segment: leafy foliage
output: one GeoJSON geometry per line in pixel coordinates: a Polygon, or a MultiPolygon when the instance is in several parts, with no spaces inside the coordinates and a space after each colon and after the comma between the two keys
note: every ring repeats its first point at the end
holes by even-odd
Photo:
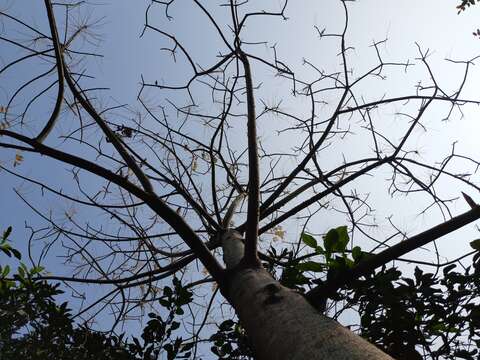
{"type": "Polygon", "coordinates": [[[479,257],[477,254],[472,267],[468,267],[462,272],[454,271],[456,265],[452,264],[444,268],[442,279],[433,273],[426,273],[416,267],[413,278],[403,277],[401,272],[395,268],[385,269],[368,278],[355,281],[345,293],[339,295],[337,300],[345,300],[350,305],[358,308],[361,320],[360,330],[362,335],[388,353],[399,358],[418,359],[426,358],[431,359],[477,359],[480,342],[480,308],[479,299],[480,269],[479,257]]]}
{"type": "MultiPolygon", "coordinates": [[[[169,313],[164,320],[159,314],[150,313],[148,322],[141,335],[142,341],[134,337],[127,344],[123,334],[119,336],[97,332],[86,327],[76,325],[66,302],[58,306],[54,297],[62,293],[59,283],[52,285],[44,281],[35,280],[35,276],[44,269],[40,267],[29,268],[21,262],[15,274],[9,277],[10,265],[0,265],[0,344],[1,358],[7,360],[21,359],[32,360],[54,359],[95,360],[126,360],[181,359],[190,357],[193,342],[183,343],[182,337],[172,336],[181,324],[175,320],[175,316],[184,314],[183,308],[192,301],[192,293],[181,284],[180,280],[174,277],[172,281],[172,287],[165,286],[160,303],[169,313]]],[[[4,233],[0,245],[0,251],[9,257],[21,258],[21,253],[11,245],[9,238],[12,230],[10,226],[4,233]]]]}
{"type": "MultiPolygon", "coordinates": [[[[478,4],[478,0],[462,0],[460,4],[457,7],[458,11],[458,15],[459,14],[464,11],[471,6],[478,4]]],[[[480,38],[480,29],[477,29],[472,32],[473,36],[480,38]]]]}
{"type": "MultiPolygon", "coordinates": [[[[412,277],[405,276],[396,268],[383,269],[366,277],[356,280],[340,291],[331,299],[335,302],[345,302],[347,308],[358,309],[360,320],[358,331],[365,338],[396,358],[409,359],[478,359],[480,341],[480,253],[477,241],[472,241],[470,246],[478,251],[473,258],[472,265],[458,272],[456,263],[444,266],[441,277],[438,273],[427,273],[416,267],[412,277]]],[[[121,336],[96,332],[84,326],[76,326],[66,302],[58,306],[53,297],[62,293],[58,284],[53,285],[33,279],[43,268],[28,269],[22,262],[13,277],[7,277],[11,269],[7,266],[0,267],[0,350],[3,359],[87,359],[106,360],[115,359],[150,360],[164,358],[169,360],[192,358],[193,349],[197,344],[191,339],[187,341],[175,333],[181,327],[175,316],[184,315],[184,308],[193,300],[193,294],[175,276],[172,280],[172,286],[165,286],[159,302],[167,314],[148,313],[149,319],[141,335],[141,339],[134,337],[128,342],[121,336]]],[[[286,286],[304,291],[306,286],[322,281],[312,277],[312,273],[323,273],[328,278],[356,264],[367,256],[359,247],[347,250],[349,240],[347,228],[343,226],[330,230],[323,238],[323,248],[311,234],[301,234],[301,241],[315,253],[309,260],[294,259],[292,252],[284,250],[279,253],[273,248],[270,252],[272,258],[290,263],[278,278],[286,286]],[[323,259],[319,262],[312,260],[319,257],[323,259]]],[[[248,339],[241,325],[233,318],[222,322],[215,333],[209,339],[212,353],[222,360],[247,359],[254,358],[248,339]]],[[[21,253],[11,245],[8,239],[11,233],[11,227],[3,235],[0,248],[5,255],[21,260],[21,253]]]]}
{"type": "Polygon", "coordinates": [[[148,316],[150,319],[145,327],[141,336],[143,340],[143,346],[137,337],[133,337],[133,343],[128,345],[130,350],[141,359],[152,359],[165,358],[169,360],[176,359],[187,359],[191,357],[191,350],[195,344],[191,342],[184,342],[181,336],[172,336],[175,331],[180,328],[180,323],[175,320],[175,316],[184,314],[183,307],[189,304],[193,300],[192,294],[187,288],[183,287],[179,279],[175,277],[172,280],[172,287],[165,286],[163,290],[163,296],[159,301],[162,306],[168,310],[168,315],[163,318],[158,314],[149,312],[148,316]],[[167,356],[158,357],[164,352],[167,356]]]}
{"type": "MultiPolygon", "coordinates": [[[[116,359],[120,360],[134,359],[133,355],[125,348],[122,337],[95,332],[83,326],[76,327],[66,303],[57,305],[53,297],[62,293],[58,284],[52,285],[42,281],[37,281],[33,278],[44,269],[37,266],[29,270],[25,264],[20,263],[15,274],[9,278],[10,269],[8,265],[0,266],[0,302],[0,352],[4,360],[17,359],[86,359],[105,360],[116,359]]],[[[21,253],[11,245],[8,238],[11,233],[11,226],[4,232],[0,247],[3,253],[10,257],[13,256],[20,261],[21,253]]]]}
{"type": "MultiPolygon", "coordinates": [[[[473,257],[471,266],[458,271],[456,263],[444,266],[442,272],[428,273],[416,267],[412,277],[405,276],[401,271],[395,268],[384,268],[366,277],[355,280],[332,297],[333,302],[344,302],[344,308],[353,308],[357,310],[360,318],[360,324],[357,330],[361,335],[395,358],[406,359],[479,359],[480,332],[480,247],[477,240],[471,242],[471,247],[478,251],[473,257]]],[[[301,261],[285,249],[280,252],[272,248],[269,253],[275,261],[285,261],[291,265],[286,267],[280,278],[283,285],[305,292],[305,285],[323,282],[311,273],[323,269],[325,278],[336,276],[342,271],[357,264],[370,255],[355,246],[351,251],[345,250],[348,243],[348,234],[345,226],[328,231],[323,240],[325,250],[321,250],[314,236],[302,234],[301,239],[306,246],[316,252],[312,255],[323,255],[323,261],[313,261],[313,256],[307,261],[301,261]]],[[[267,264],[267,268],[272,268],[271,264],[267,264]]]]}
{"type": "MultiPolygon", "coordinates": [[[[59,306],[53,301],[59,286],[34,281],[41,268],[29,269],[22,263],[12,278],[10,264],[0,268],[1,286],[7,317],[5,350],[14,342],[14,351],[32,346],[50,357],[74,356],[113,357],[108,349],[136,358],[190,358],[199,334],[185,340],[179,330],[186,306],[192,302],[192,293],[175,277],[158,298],[164,279],[182,271],[191,272],[199,259],[211,277],[223,286],[224,270],[218,263],[214,252],[223,231],[230,227],[237,200],[248,193],[247,222],[237,228],[248,228],[247,248],[254,250],[258,221],[262,220],[261,233],[273,233],[272,243],[285,238],[282,222],[318,210],[337,211],[336,200],[342,200],[351,222],[361,229],[370,227],[375,216],[363,190],[352,183],[386,164],[392,171],[388,194],[425,192],[437,205],[449,209],[443,196],[438,196],[433,184],[450,177],[474,187],[467,172],[449,173],[442,164],[458,156],[479,166],[478,160],[452,153],[443,162],[419,163],[417,148],[406,148],[430,103],[444,101],[454,109],[468,103],[479,104],[462,96],[465,81],[454,91],[443,91],[445,85],[438,84],[420,45],[418,62],[427,68],[427,82],[421,78],[411,95],[398,97],[396,84],[394,98],[385,92],[380,99],[360,93],[371,86],[364,79],[386,79],[384,68],[409,68],[410,62],[383,61],[379,47],[384,41],[373,44],[378,59],[364,73],[351,70],[349,50],[356,44],[348,45],[348,10],[344,0],[345,27],[341,34],[315,27],[320,38],[339,39],[334,57],[340,60],[330,74],[306,59],[302,65],[312,69],[316,77],[305,79],[292,67],[278,58],[275,45],[269,59],[242,51],[242,43],[252,49],[254,43],[245,41],[243,28],[255,17],[286,19],[287,0],[278,11],[261,10],[239,16],[247,2],[230,2],[232,22],[225,24],[223,10],[217,14],[195,1],[224,43],[216,63],[205,66],[203,59],[211,47],[193,46],[180,39],[184,36],[156,21],[154,2],[163,7],[166,20],[170,20],[169,7],[174,1],[152,1],[145,13],[144,32],[156,32],[171,44],[160,49],[185,60],[190,78],[174,86],[142,75],[138,103],[111,107],[97,100],[99,88],[86,87],[89,58],[98,55],[89,40],[83,50],[70,45],[91,31],[91,21],[72,19],[73,9],[82,5],[45,2],[51,37],[39,27],[29,25],[19,16],[3,14],[7,22],[17,23],[5,41],[28,52],[7,60],[2,71],[33,57],[43,64],[46,53],[56,64],[47,72],[33,76],[24,84],[7,86],[8,107],[0,106],[4,121],[0,125],[0,134],[8,140],[1,147],[17,150],[12,167],[25,168],[22,152],[35,153],[73,166],[76,194],[67,195],[66,189],[46,185],[32,177],[6,171],[49,192],[83,208],[93,206],[92,219],[75,219],[68,213],[60,226],[51,221],[47,228],[54,230],[41,237],[50,246],[67,238],[69,223],[78,229],[74,237],[96,239],[85,244],[72,240],[64,245],[67,263],[77,265],[77,253],[87,254],[70,281],[96,283],[107,274],[116,288],[106,302],[119,320],[146,303],[160,303],[162,313],[152,313],[140,339],[134,337],[131,343],[75,325],[66,303],[59,306]],[[304,110],[286,112],[268,90],[264,92],[250,70],[249,57],[293,85],[284,89],[294,97],[311,100],[311,128],[305,125],[304,110]],[[413,119],[400,137],[398,131],[383,132],[385,121],[380,105],[396,106],[399,101],[410,104],[401,115],[413,119]],[[344,157],[342,144],[321,156],[330,160],[320,166],[316,155],[356,129],[365,131],[365,149],[344,157]],[[42,144],[61,116],[75,117],[75,130],[59,131],[65,145],[57,149],[42,144]],[[262,140],[264,130],[278,135],[278,142],[299,136],[298,143],[279,151],[262,140]],[[107,181],[98,189],[79,190],[78,170],[107,181]],[[33,108],[50,108],[49,88],[59,85],[51,116],[43,127],[33,108]],[[149,90],[184,93],[190,95],[150,102],[149,90]],[[247,141],[236,141],[238,118],[247,118],[247,141]],[[28,91],[31,83],[49,78],[45,90],[36,95],[37,85],[28,91]],[[91,116],[92,134],[83,138],[84,116],[91,116]],[[283,121],[267,122],[262,119],[271,115],[293,122],[283,127],[283,121]],[[143,297],[124,296],[124,289],[139,289],[143,297]],[[293,155],[300,161],[293,167],[283,165],[293,155]],[[213,96],[204,104],[204,86],[213,96]],[[160,237],[163,244],[158,248],[149,241],[160,237]],[[53,13],[65,13],[64,19],[56,22],[53,13]],[[418,165],[430,170],[415,176],[418,165]],[[323,99],[323,92],[343,94],[323,99]],[[104,228],[104,218],[108,218],[112,232],[104,228]],[[137,144],[145,144],[146,153],[138,152],[137,144]],[[261,173],[268,162],[271,170],[265,176],[261,173]],[[261,102],[265,106],[257,115],[254,110],[261,102]],[[122,111],[122,115],[109,116],[110,110],[122,111]],[[14,116],[10,104],[19,103],[14,116]],[[35,138],[30,129],[42,131],[35,138]],[[185,121],[169,121],[174,116],[185,121]],[[76,145],[70,153],[70,140],[76,145]],[[16,37],[33,30],[34,34],[16,37]],[[351,195],[342,195],[346,187],[351,195]],[[121,296],[122,306],[115,308],[121,296]],[[75,335],[83,330],[85,337],[75,335]],[[79,131],[81,142],[74,136],[79,131]],[[307,168],[313,162],[316,169],[307,168]]],[[[360,310],[362,334],[395,355],[415,358],[424,354],[463,357],[470,356],[469,342],[477,340],[465,321],[443,327],[444,294],[458,292],[451,301],[454,309],[474,320],[478,315],[471,302],[460,297],[474,293],[462,283],[449,284],[435,274],[424,274],[418,269],[411,280],[395,269],[384,270],[353,283],[332,298],[360,310]],[[437,347],[436,337],[442,338],[445,351],[437,347]],[[457,346],[455,340],[466,337],[467,341],[457,346]],[[427,309],[427,300],[436,306],[427,309]]],[[[321,240],[306,232],[300,235],[306,250],[271,249],[267,266],[280,283],[302,292],[326,280],[339,279],[369,256],[359,247],[348,248],[350,240],[346,225],[329,230],[321,240]]],[[[249,353],[242,329],[232,320],[226,320],[212,337],[212,351],[220,358],[236,358],[249,353]]],[[[4,234],[0,251],[12,261],[21,260],[21,254],[6,241],[11,229],[4,234]]],[[[478,2],[465,0],[458,7],[462,11],[478,2]]],[[[255,251],[246,252],[252,256],[252,264],[257,264],[255,251]]],[[[287,99],[288,108],[299,108],[287,99]]],[[[22,73],[22,65],[13,74],[22,73]]],[[[190,29],[188,16],[185,29],[190,29]]],[[[476,241],[471,246],[480,249],[476,241]]]]}
{"type": "Polygon", "coordinates": [[[250,346],[245,332],[239,323],[230,319],[222,322],[218,327],[218,331],[209,338],[213,343],[211,350],[219,359],[226,360],[236,360],[253,358],[253,353],[250,346]]]}

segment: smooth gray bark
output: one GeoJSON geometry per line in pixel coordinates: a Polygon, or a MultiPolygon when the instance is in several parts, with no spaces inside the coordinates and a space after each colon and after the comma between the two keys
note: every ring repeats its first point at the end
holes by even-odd
{"type": "MultiPolygon", "coordinates": [[[[239,268],[238,270],[232,269],[226,294],[230,302],[235,309],[242,325],[245,329],[254,349],[257,360],[293,360],[326,359],[334,360],[341,359],[353,360],[358,359],[392,359],[373,345],[331,319],[318,312],[302,295],[281,285],[264,269],[239,268]]],[[[224,253],[230,255],[226,266],[238,263],[230,258],[233,254],[240,254],[239,235],[228,232],[223,240],[224,253]],[[228,250],[229,246],[233,247],[234,251],[228,250]]]]}

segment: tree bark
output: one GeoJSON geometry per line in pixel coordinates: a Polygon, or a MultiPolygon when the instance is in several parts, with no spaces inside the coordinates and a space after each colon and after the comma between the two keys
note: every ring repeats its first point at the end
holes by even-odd
{"type": "MultiPolygon", "coordinates": [[[[343,359],[353,360],[358,359],[393,359],[376,347],[336,322],[320,313],[300,294],[283,286],[277,281],[263,268],[242,268],[241,264],[231,269],[227,287],[224,291],[227,298],[236,311],[242,325],[245,329],[250,340],[257,360],[303,360],[328,359],[332,360],[343,359]]],[[[238,249],[239,236],[232,236],[231,232],[227,239],[223,239],[223,247],[234,246],[238,249]]]]}

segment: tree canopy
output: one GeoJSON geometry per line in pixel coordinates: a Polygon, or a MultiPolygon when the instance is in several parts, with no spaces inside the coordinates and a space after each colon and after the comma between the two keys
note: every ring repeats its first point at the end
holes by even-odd
{"type": "MultiPolygon", "coordinates": [[[[6,230],[0,249],[9,259],[0,270],[0,314],[10,321],[2,322],[0,349],[11,358],[45,357],[98,359],[217,358],[226,359],[261,358],[297,339],[299,354],[310,354],[324,336],[338,342],[318,352],[340,349],[353,359],[368,353],[380,359],[389,358],[354,334],[359,334],[387,354],[399,359],[478,359],[480,244],[466,238],[449,247],[442,238],[480,219],[480,206],[475,202],[480,154],[467,146],[469,131],[461,132],[461,125],[471,120],[471,109],[480,104],[471,90],[471,74],[476,58],[448,59],[442,65],[423,44],[413,44],[415,57],[398,59],[389,50],[390,40],[373,41],[362,50],[356,44],[362,7],[351,1],[330,1],[318,4],[235,1],[215,2],[146,1],[144,7],[119,2],[103,8],[101,3],[44,0],[43,8],[32,4],[30,17],[24,15],[24,4],[12,4],[0,11],[2,48],[0,113],[1,178],[17,184],[11,193],[35,215],[26,221],[26,240],[6,230]],[[109,29],[108,15],[120,25],[105,35],[105,54],[100,46],[102,29],[109,29]],[[123,28],[139,19],[139,39],[131,39],[123,28]],[[310,11],[325,15],[304,27],[310,11]],[[289,323],[300,318],[289,330],[272,324],[289,323]],[[99,70],[98,61],[105,55],[106,64],[99,70]],[[310,330],[317,323],[325,334],[310,330]]],[[[477,2],[464,0],[458,7],[460,12],[477,2]]]]}

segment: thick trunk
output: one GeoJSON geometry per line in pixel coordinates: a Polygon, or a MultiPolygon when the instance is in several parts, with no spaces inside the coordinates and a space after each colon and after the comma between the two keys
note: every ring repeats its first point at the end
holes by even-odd
{"type": "Polygon", "coordinates": [[[392,359],[390,357],[368,342],[320,313],[307,302],[303,296],[290,289],[284,287],[275,280],[263,269],[246,269],[238,272],[231,278],[229,287],[228,296],[251,342],[258,360],[274,359],[279,360],[350,359],[392,359]]]}

